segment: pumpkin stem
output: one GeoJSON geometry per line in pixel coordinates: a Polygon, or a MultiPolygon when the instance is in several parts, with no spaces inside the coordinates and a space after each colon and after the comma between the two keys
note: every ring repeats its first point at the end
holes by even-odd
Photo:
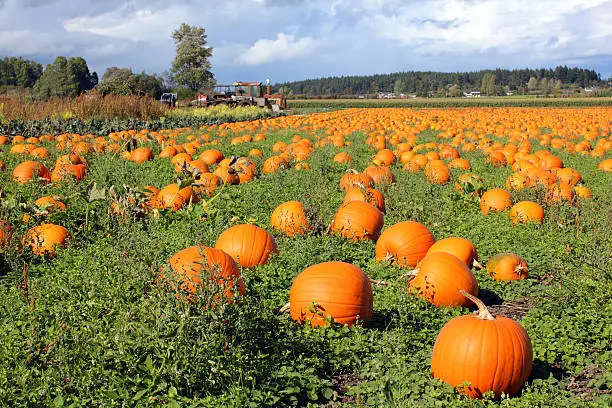
{"type": "Polygon", "coordinates": [[[419,271],[419,270],[417,267],[416,269],[406,272],[400,276],[400,279],[408,278],[411,279],[417,276],[419,271]]]}
{"type": "Polygon", "coordinates": [[[284,305],[284,306],[279,309],[279,314],[280,314],[284,313],[290,309],[290,304],[289,302],[284,305]]]}
{"type": "Polygon", "coordinates": [[[483,266],[478,260],[474,259],[472,265],[475,269],[480,270],[484,268],[483,266]]]}
{"type": "Polygon", "coordinates": [[[516,275],[521,276],[527,273],[528,272],[528,268],[522,265],[517,265],[514,272],[515,272],[516,275]]]}
{"type": "Polygon", "coordinates": [[[395,261],[395,256],[391,253],[387,252],[387,253],[384,259],[385,262],[389,262],[393,263],[394,259],[395,261]]]}
{"type": "Polygon", "coordinates": [[[375,280],[370,278],[369,280],[371,284],[377,285],[388,286],[388,282],[387,282],[383,280],[375,280]]]}
{"type": "Polygon", "coordinates": [[[355,174],[359,174],[359,172],[357,170],[353,169],[347,169],[345,173],[355,174]]]}
{"type": "Polygon", "coordinates": [[[477,306],[479,310],[478,315],[477,317],[482,320],[495,320],[495,318],[491,315],[486,306],[481,300],[463,290],[460,290],[460,293],[465,297],[471,301],[477,306]]]}

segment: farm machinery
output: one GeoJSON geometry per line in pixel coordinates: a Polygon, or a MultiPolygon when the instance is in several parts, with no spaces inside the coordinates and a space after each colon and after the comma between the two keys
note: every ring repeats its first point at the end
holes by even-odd
{"type": "Polygon", "coordinates": [[[264,85],[260,82],[244,82],[238,81],[231,85],[215,85],[211,92],[199,94],[196,100],[191,102],[193,105],[205,107],[221,105],[234,106],[253,106],[266,107],[275,110],[281,110],[286,108],[286,100],[282,94],[272,94],[270,85],[264,85]]]}

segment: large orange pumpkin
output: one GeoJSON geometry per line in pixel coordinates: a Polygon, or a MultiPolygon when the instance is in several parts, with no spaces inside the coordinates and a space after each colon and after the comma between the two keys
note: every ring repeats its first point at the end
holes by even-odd
{"type": "Polygon", "coordinates": [[[192,246],[178,252],[169,259],[169,263],[172,270],[182,281],[180,288],[192,294],[196,292],[198,286],[207,281],[216,281],[220,286],[225,296],[231,298],[236,290],[241,296],[245,289],[244,284],[238,266],[232,257],[221,250],[203,246],[192,246]]]}
{"type": "Polygon", "coordinates": [[[43,223],[26,231],[22,239],[22,243],[32,249],[32,252],[38,255],[45,255],[54,256],[57,248],[64,245],[70,236],[69,232],[65,227],[53,224],[47,224],[43,223]]]}
{"type": "Polygon", "coordinates": [[[514,395],[518,393],[531,373],[533,355],[531,342],[524,328],[518,323],[511,319],[503,317],[493,317],[482,302],[469,294],[464,294],[480,308],[478,315],[459,316],[449,321],[441,330],[437,337],[433,350],[431,365],[433,376],[451,385],[470,398],[481,398],[484,393],[492,391],[498,399],[503,394],[514,395]]]}
{"type": "Polygon", "coordinates": [[[451,307],[462,306],[468,306],[471,302],[459,293],[460,289],[474,295],[478,295],[478,285],[476,279],[466,264],[461,260],[452,254],[445,252],[435,252],[426,256],[417,266],[413,273],[414,278],[410,280],[410,286],[416,289],[419,295],[438,307],[443,306],[451,307]]]}
{"type": "Polygon", "coordinates": [[[355,266],[344,262],[323,262],[309,267],[299,274],[294,281],[290,290],[290,313],[292,318],[302,324],[309,319],[312,326],[321,326],[326,325],[329,318],[337,323],[351,325],[355,324],[358,317],[362,320],[370,320],[373,315],[373,302],[372,287],[368,278],[362,270],[355,266]]]}
{"type": "Polygon", "coordinates": [[[434,244],[435,239],[431,232],[423,225],[417,222],[411,221],[404,221],[387,228],[382,234],[376,244],[376,260],[380,262],[383,261],[390,261],[401,266],[412,267],[416,266],[419,261],[424,258],[430,248],[434,244]]]}
{"type": "Polygon", "coordinates": [[[303,204],[298,201],[288,201],[281,204],[273,211],[270,221],[270,224],[273,228],[281,231],[292,237],[296,234],[302,234],[311,229],[310,221],[309,221],[303,204]]]}
{"type": "Polygon", "coordinates": [[[274,237],[263,228],[250,224],[243,224],[233,226],[226,230],[218,237],[215,248],[223,250],[231,256],[241,265],[246,268],[262,265],[267,263],[271,254],[277,252],[278,248],[274,237]]]}
{"type": "Polygon", "coordinates": [[[338,209],[330,226],[330,232],[337,233],[346,238],[356,241],[364,239],[377,240],[383,227],[384,217],[381,211],[372,205],[362,201],[351,201],[343,205],[338,209]]]}

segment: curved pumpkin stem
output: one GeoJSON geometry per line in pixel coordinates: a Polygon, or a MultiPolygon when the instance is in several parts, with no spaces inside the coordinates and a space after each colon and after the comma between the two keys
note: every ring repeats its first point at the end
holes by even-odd
{"type": "Polygon", "coordinates": [[[417,276],[419,271],[419,270],[417,267],[416,269],[406,272],[400,276],[400,279],[408,278],[411,279],[417,276]]]}
{"type": "Polygon", "coordinates": [[[345,173],[355,174],[359,174],[359,172],[355,169],[347,169],[345,173]]]}
{"type": "Polygon", "coordinates": [[[477,317],[482,320],[495,320],[495,317],[492,316],[488,310],[485,304],[479,299],[463,290],[460,290],[460,293],[465,297],[474,303],[478,307],[479,311],[479,312],[477,317]]]}
{"type": "Polygon", "coordinates": [[[478,260],[474,259],[472,265],[475,269],[480,270],[484,268],[484,267],[478,260]]]}
{"type": "Polygon", "coordinates": [[[377,280],[369,278],[370,283],[376,285],[388,286],[388,282],[387,282],[383,280],[377,280]]]}
{"type": "Polygon", "coordinates": [[[283,307],[279,309],[279,313],[281,314],[284,313],[290,309],[290,303],[288,303],[290,302],[286,303],[283,307]]]}

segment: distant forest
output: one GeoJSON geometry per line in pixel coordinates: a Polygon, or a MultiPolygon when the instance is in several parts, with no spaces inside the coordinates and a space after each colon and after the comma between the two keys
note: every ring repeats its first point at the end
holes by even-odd
{"type": "Polygon", "coordinates": [[[580,68],[569,68],[565,66],[559,66],[553,69],[501,69],[451,73],[414,71],[363,76],[341,76],[282,83],[275,86],[276,90],[287,94],[300,95],[310,97],[374,94],[380,92],[389,92],[411,94],[419,96],[458,96],[457,92],[479,91],[486,95],[504,95],[508,92],[523,94],[534,93],[550,94],[558,92],[562,89],[581,88],[603,84],[600,74],[592,70],[580,68]]]}

